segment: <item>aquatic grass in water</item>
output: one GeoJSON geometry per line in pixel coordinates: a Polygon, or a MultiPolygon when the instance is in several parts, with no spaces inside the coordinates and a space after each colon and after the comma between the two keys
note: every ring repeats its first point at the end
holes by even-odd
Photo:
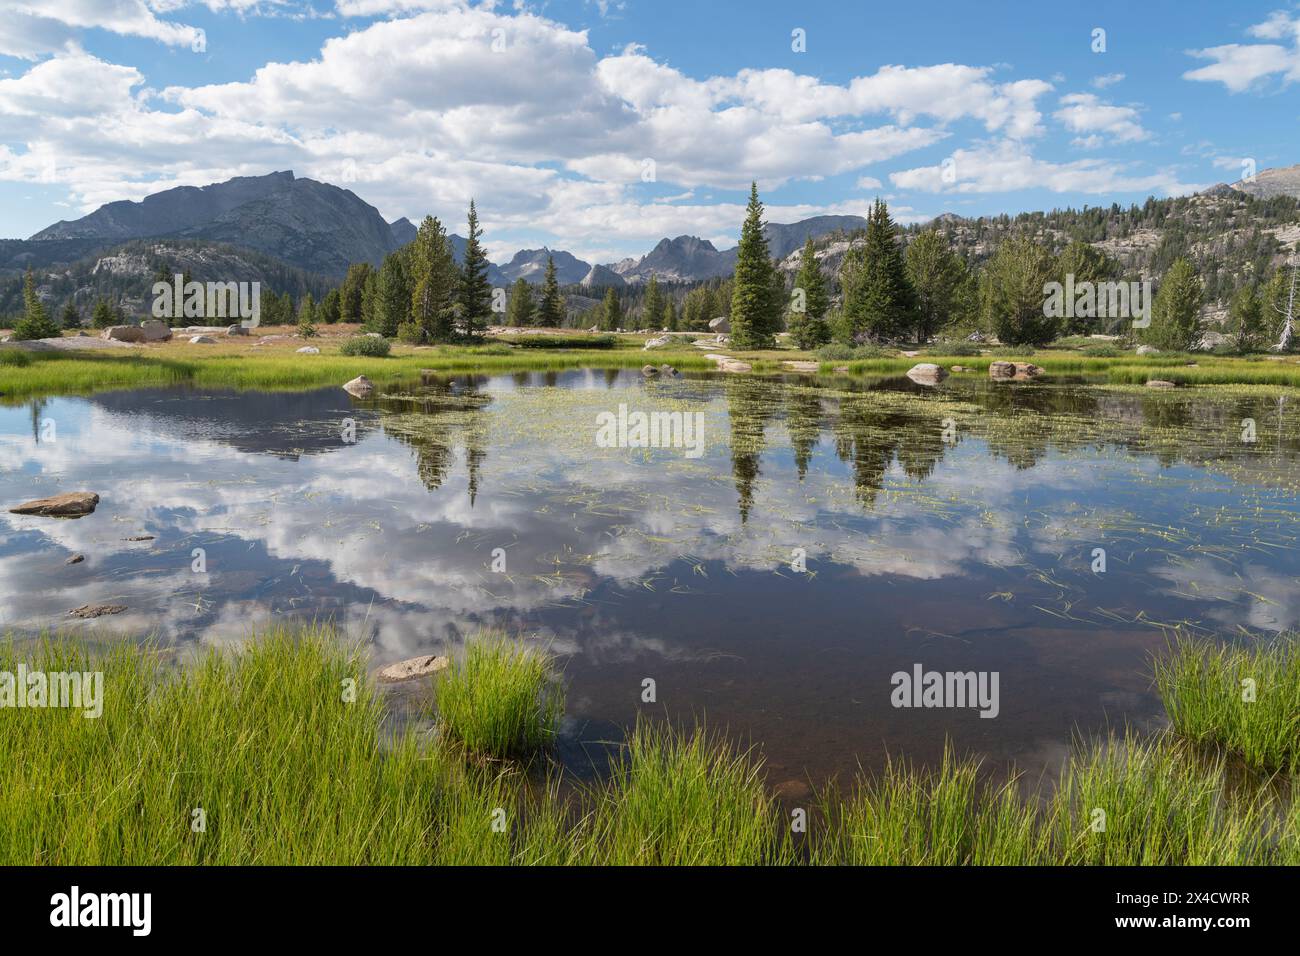
{"type": "Polygon", "coordinates": [[[1217,646],[1181,638],[1167,655],[1155,659],[1156,684],[1175,731],[1196,743],[1214,745],[1240,757],[1249,766],[1262,770],[1300,774],[1300,643],[1294,635],[1283,635],[1250,648],[1233,645],[1217,646]]]}
{"type": "Polygon", "coordinates": [[[523,647],[500,634],[486,632],[469,640],[461,657],[454,658],[446,671],[435,679],[438,714],[447,731],[473,752],[495,757],[526,756],[553,743],[563,708],[563,690],[550,658],[535,648],[523,647]]]}

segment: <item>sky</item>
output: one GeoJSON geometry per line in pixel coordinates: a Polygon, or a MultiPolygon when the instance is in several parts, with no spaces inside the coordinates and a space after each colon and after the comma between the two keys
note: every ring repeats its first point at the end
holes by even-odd
{"type": "Polygon", "coordinates": [[[0,237],[24,238],[56,221],[79,217],[107,202],[283,169],[350,189],[390,219],[434,215],[460,234],[473,196],[493,259],[545,244],[600,263],[645,253],[663,236],[699,235],[723,248],[736,243],[750,181],[757,181],[770,221],[787,222],[826,213],[863,214],[879,195],[900,223],[922,222],[947,211],[969,216],[1178,196],[1300,160],[1300,5],[1269,0],[1048,3],[582,0],[500,3],[455,0],[0,0],[0,237]]]}

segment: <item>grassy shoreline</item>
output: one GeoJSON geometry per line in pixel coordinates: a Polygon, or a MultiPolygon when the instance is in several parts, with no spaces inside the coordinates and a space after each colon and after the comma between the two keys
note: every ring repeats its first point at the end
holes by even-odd
{"type": "MultiPolygon", "coordinates": [[[[289,390],[339,385],[362,373],[380,385],[416,378],[421,370],[449,373],[477,373],[637,368],[647,363],[671,364],[682,370],[701,371],[717,368],[705,355],[710,350],[692,347],[643,351],[644,335],[618,335],[612,347],[588,348],[523,346],[506,337],[471,346],[414,347],[397,344],[387,358],[350,357],[339,354],[342,328],[308,341],[298,338],[288,328],[264,330],[280,336],[259,346],[252,337],[223,340],[208,346],[179,341],[117,349],[34,352],[0,346],[0,402],[12,404],[29,398],[119,389],[187,385],[206,388],[289,390]],[[295,350],[307,343],[321,349],[320,355],[298,355],[295,350]]],[[[790,372],[786,362],[816,362],[819,376],[898,376],[922,361],[971,369],[955,376],[985,376],[990,363],[1000,360],[1028,361],[1043,366],[1048,376],[1083,376],[1102,384],[1139,384],[1157,377],[1183,385],[1253,384],[1300,388],[1300,358],[1288,356],[1281,360],[1195,355],[1089,357],[1071,349],[1049,349],[1022,356],[992,348],[986,356],[901,355],[839,361],[819,361],[813,353],[789,349],[726,353],[749,364],[756,374],[790,372]]],[[[580,343],[584,336],[568,336],[569,344],[580,343]]]]}
{"type": "Polygon", "coordinates": [[[94,658],[70,639],[47,640],[27,649],[0,643],[0,671],[14,672],[19,661],[46,672],[104,670],[103,715],[93,720],[72,709],[0,709],[0,864],[882,864],[1300,864],[1300,807],[1268,773],[1277,718],[1297,724],[1294,689],[1283,683],[1297,646],[1291,638],[1250,649],[1174,645],[1163,673],[1175,675],[1174,731],[1148,739],[1111,738],[1077,746],[1052,794],[1022,797],[1015,782],[980,781],[976,763],[950,755],[938,769],[918,770],[897,762],[875,777],[860,776],[848,792],[828,788],[801,807],[783,806],[765,787],[759,754],[740,750],[716,734],[644,721],[631,731],[609,778],[564,797],[541,757],[527,767],[467,747],[465,728],[492,727],[491,750],[517,729],[554,718],[542,697],[526,698],[549,682],[536,657],[498,644],[433,681],[435,700],[443,681],[473,684],[473,708],[442,716],[432,730],[393,735],[385,701],[367,677],[365,657],[326,628],[269,632],[237,653],[213,652],[179,672],[166,672],[148,652],[123,643],[94,658]],[[1178,734],[1179,712],[1190,709],[1206,717],[1191,740],[1178,734]],[[1261,770],[1247,787],[1227,783],[1233,762],[1261,770]],[[1244,703],[1235,682],[1241,673],[1257,674],[1257,699],[1244,703]],[[1269,717],[1242,719],[1239,709],[1264,706],[1269,717]],[[798,810],[806,811],[807,832],[791,826],[798,810]]]}

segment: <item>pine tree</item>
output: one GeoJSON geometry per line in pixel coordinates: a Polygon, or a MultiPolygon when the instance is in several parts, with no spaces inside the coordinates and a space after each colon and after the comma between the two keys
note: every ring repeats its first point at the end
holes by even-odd
{"type": "Polygon", "coordinates": [[[675,302],[672,298],[668,298],[665,306],[663,327],[668,329],[669,332],[677,332],[679,327],[678,311],[675,302]]]}
{"type": "Polygon", "coordinates": [[[81,315],[74,302],[70,299],[65,305],[61,317],[61,325],[64,330],[75,330],[81,328],[81,315]]]}
{"type": "Polygon", "coordinates": [[[986,326],[1006,345],[1039,345],[1048,343],[1059,334],[1062,320],[1044,315],[1045,286],[1055,280],[1056,264],[1051,254],[1030,239],[1017,237],[1005,240],[984,269],[983,306],[986,326]]]}
{"type": "Polygon", "coordinates": [[[602,316],[601,327],[606,331],[614,331],[621,327],[622,321],[622,315],[621,306],[617,295],[613,287],[609,287],[606,291],[602,309],[602,316]]]}
{"type": "Polygon", "coordinates": [[[877,198],[869,217],[864,241],[846,254],[841,269],[844,292],[844,313],[854,341],[879,340],[899,337],[911,332],[916,324],[915,293],[908,278],[903,256],[897,240],[897,229],[884,202],[877,198]]]}
{"type": "Polygon", "coordinates": [[[317,334],[315,326],[317,310],[313,298],[308,292],[301,301],[297,317],[298,333],[302,338],[311,338],[317,334]]]}
{"type": "Polygon", "coordinates": [[[104,329],[114,325],[114,317],[113,312],[109,304],[103,297],[97,299],[92,311],[92,326],[97,329],[104,329]]]}
{"type": "Polygon", "coordinates": [[[775,334],[779,327],[781,306],[780,298],[775,294],[774,271],[762,222],[763,206],[759,200],[755,183],[751,183],[751,193],[738,247],[732,289],[730,323],[732,344],[739,349],[759,349],[772,347],[775,343],[775,334]]]}
{"type": "MultiPolygon", "coordinates": [[[[1090,244],[1076,240],[1071,242],[1061,253],[1057,261],[1058,280],[1064,285],[1068,274],[1073,277],[1073,285],[1077,288],[1082,282],[1101,283],[1109,281],[1119,274],[1119,266],[1117,262],[1090,244]]],[[[1075,317],[1063,320],[1063,334],[1082,335],[1102,330],[1100,317],[1079,316],[1076,311],[1075,317]]]]}
{"type": "Polygon", "coordinates": [[[378,271],[371,269],[365,274],[361,288],[361,304],[360,317],[363,327],[369,331],[376,331],[376,323],[378,296],[378,271]]]}
{"type": "Polygon", "coordinates": [[[425,216],[410,250],[412,298],[411,319],[420,327],[424,340],[442,343],[454,339],[455,300],[459,279],[450,245],[444,229],[437,218],[425,216]]]}
{"type": "Polygon", "coordinates": [[[953,320],[958,310],[958,302],[968,275],[964,260],[950,249],[947,239],[935,229],[929,229],[916,236],[908,246],[905,256],[906,272],[915,293],[917,342],[924,343],[944,326],[953,320]]]}
{"type": "Polygon", "coordinates": [[[663,299],[656,275],[652,274],[647,284],[643,304],[641,319],[639,325],[642,328],[657,330],[662,322],[663,299]]]}
{"type": "Polygon", "coordinates": [[[491,289],[487,275],[488,263],[486,253],[481,244],[481,235],[474,201],[471,199],[468,216],[468,235],[461,269],[459,292],[459,315],[462,333],[468,338],[476,338],[487,328],[491,314],[491,289]]]}
{"type": "Polygon", "coordinates": [[[373,269],[367,261],[350,265],[340,289],[340,321],[347,323],[360,323],[364,321],[362,304],[367,280],[373,269]]]}
{"type": "Polygon", "coordinates": [[[58,337],[61,333],[58,325],[49,316],[35,289],[33,274],[29,268],[26,273],[23,286],[24,316],[13,326],[13,338],[17,340],[27,340],[58,337]]]}
{"type": "Polygon", "coordinates": [[[338,288],[328,290],[318,309],[318,320],[326,324],[337,324],[340,319],[340,292],[338,288]]]}
{"type": "Polygon", "coordinates": [[[375,299],[374,331],[378,332],[386,338],[395,338],[400,326],[407,321],[412,299],[401,255],[391,252],[384,260],[379,273],[375,299]]]}
{"type": "Polygon", "coordinates": [[[1139,338],[1147,344],[1166,351],[1188,351],[1196,346],[1199,335],[1199,315],[1204,296],[1202,283],[1188,259],[1180,257],[1173,262],[1163,278],[1155,298],[1148,327],[1138,330],[1139,338]]]}
{"type": "Polygon", "coordinates": [[[825,318],[830,302],[825,280],[816,256],[813,240],[810,235],[806,241],[802,253],[800,269],[795,279],[794,297],[786,325],[799,349],[813,349],[830,342],[830,330],[825,318]]]}
{"type": "Polygon", "coordinates": [[[1259,346],[1264,327],[1263,303],[1255,285],[1245,285],[1237,291],[1230,304],[1228,324],[1234,349],[1243,354],[1250,352],[1259,346]]]}
{"type": "Polygon", "coordinates": [[[553,257],[549,255],[543,283],[541,300],[538,312],[538,324],[544,327],[557,328],[562,326],[565,316],[564,300],[560,292],[553,257]]]}
{"type": "Polygon", "coordinates": [[[532,290],[528,282],[520,276],[512,286],[507,309],[507,325],[514,327],[525,327],[532,326],[536,319],[536,308],[532,290]]]}

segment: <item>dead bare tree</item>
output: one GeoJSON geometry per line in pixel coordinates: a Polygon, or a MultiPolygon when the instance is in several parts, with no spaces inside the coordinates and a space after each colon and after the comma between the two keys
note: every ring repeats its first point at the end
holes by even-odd
{"type": "Polygon", "coordinates": [[[1274,306],[1275,310],[1285,317],[1278,343],[1273,347],[1273,351],[1284,352],[1290,349],[1294,333],[1294,312],[1297,282],[1297,275],[1300,265],[1294,252],[1291,258],[1291,278],[1287,304],[1285,310],[1278,306],[1274,306]]]}

